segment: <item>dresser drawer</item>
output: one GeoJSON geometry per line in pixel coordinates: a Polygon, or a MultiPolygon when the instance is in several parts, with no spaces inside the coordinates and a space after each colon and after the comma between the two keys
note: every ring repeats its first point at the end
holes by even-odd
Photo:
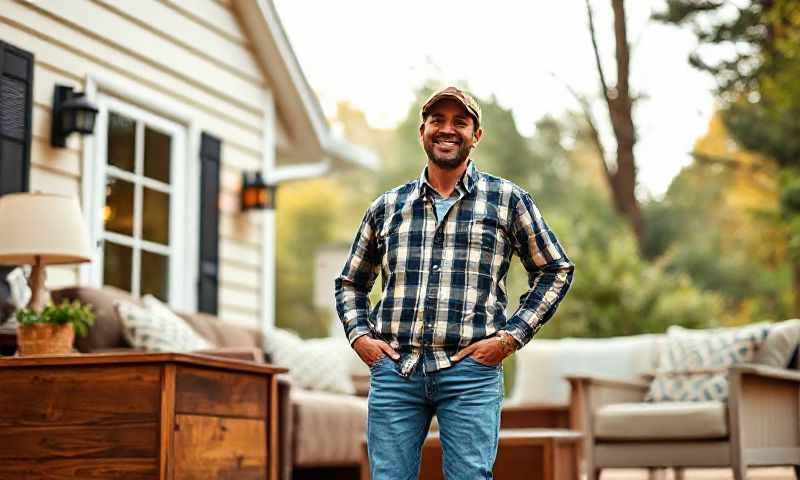
{"type": "Polygon", "coordinates": [[[174,480],[209,479],[261,480],[267,478],[266,439],[267,441],[266,422],[261,420],[188,415],[176,415],[174,437],[174,480]]]}
{"type": "Polygon", "coordinates": [[[240,372],[235,372],[179,366],[176,370],[176,384],[175,413],[180,414],[193,414],[226,416],[244,418],[263,419],[267,417],[268,408],[268,380],[262,376],[240,372]]]}

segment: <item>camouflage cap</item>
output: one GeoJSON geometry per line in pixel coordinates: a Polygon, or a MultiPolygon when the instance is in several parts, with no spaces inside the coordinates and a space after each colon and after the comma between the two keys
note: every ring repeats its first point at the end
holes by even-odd
{"type": "Polygon", "coordinates": [[[423,122],[430,109],[434,104],[443,99],[448,98],[455,100],[462,104],[470,115],[474,118],[476,124],[476,128],[480,127],[481,117],[481,108],[475,99],[465,92],[453,86],[449,86],[433,94],[422,107],[420,112],[423,122]]]}

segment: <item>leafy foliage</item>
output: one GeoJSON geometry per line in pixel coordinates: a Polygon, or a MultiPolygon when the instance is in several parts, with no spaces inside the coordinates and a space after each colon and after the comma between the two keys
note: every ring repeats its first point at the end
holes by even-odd
{"type": "Polygon", "coordinates": [[[645,210],[646,219],[653,227],[648,233],[646,244],[649,257],[663,263],[669,272],[688,274],[697,286],[707,291],[717,292],[723,303],[722,323],[737,324],[768,318],[785,318],[790,315],[788,271],[786,267],[787,251],[785,228],[779,217],[777,168],[762,157],[740,149],[731,139],[721,118],[719,114],[711,120],[708,133],[696,142],[694,163],[684,169],[673,181],[664,199],[647,203],[645,210]]]}
{"type": "Polygon", "coordinates": [[[736,55],[712,63],[703,61],[699,53],[695,53],[690,60],[692,64],[713,74],[717,81],[719,95],[723,103],[722,115],[726,126],[737,143],[747,149],[770,157],[782,170],[780,175],[781,217],[786,228],[790,256],[795,272],[795,310],[800,309],[800,207],[800,202],[796,202],[796,186],[800,180],[800,124],[796,120],[800,114],[800,84],[796,81],[800,73],[800,3],[795,0],[776,0],[767,2],[751,0],[733,5],[729,2],[697,2],[693,0],[669,0],[667,10],[656,16],[659,20],[679,25],[690,25],[703,47],[734,47],[736,55]]]}
{"type": "Polygon", "coordinates": [[[23,326],[45,323],[61,325],[71,324],[78,335],[83,336],[87,335],[89,327],[94,324],[95,318],[91,305],[85,305],[76,300],[70,302],[65,299],[60,305],[48,304],[39,312],[27,308],[17,311],[16,316],[18,322],[23,326]]]}

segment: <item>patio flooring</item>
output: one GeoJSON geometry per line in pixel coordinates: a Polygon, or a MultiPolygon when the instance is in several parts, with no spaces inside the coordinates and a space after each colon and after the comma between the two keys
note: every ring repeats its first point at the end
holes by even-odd
{"type": "MultiPolygon", "coordinates": [[[[770,467],[768,468],[752,468],[748,469],[748,480],[795,480],[793,468],[789,467],[770,467]]],[[[733,480],[733,475],[731,469],[685,469],[684,480],[733,480]]],[[[648,480],[647,470],[633,469],[608,469],[603,471],[600,480],[648,480]]],[[[659,480],[674,480],[674,474],[672,470],[668,470],[660,476],[659,480]]]]}

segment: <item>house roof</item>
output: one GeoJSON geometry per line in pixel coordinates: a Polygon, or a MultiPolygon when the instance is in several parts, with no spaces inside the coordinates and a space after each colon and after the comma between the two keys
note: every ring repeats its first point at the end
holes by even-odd
{"type": "Polygon", "coordinates": [[[281,179],[289,179],[304,175],[317,176],[332,168],[343,168],[357,166],[373,169],[378,165],[378,156],[368,149],[348,143],[332,134],[317,98],[311,89],[292,49],[274,6],[271,0],[235,0],[234,4],[243,25],[252,42],[252,48],[270,84],[278,115],[284,120],[291,145],[286,152],[281,152],[281,157],[294,165],[291,169],[296,174],[284,175],[281,179]]]}

